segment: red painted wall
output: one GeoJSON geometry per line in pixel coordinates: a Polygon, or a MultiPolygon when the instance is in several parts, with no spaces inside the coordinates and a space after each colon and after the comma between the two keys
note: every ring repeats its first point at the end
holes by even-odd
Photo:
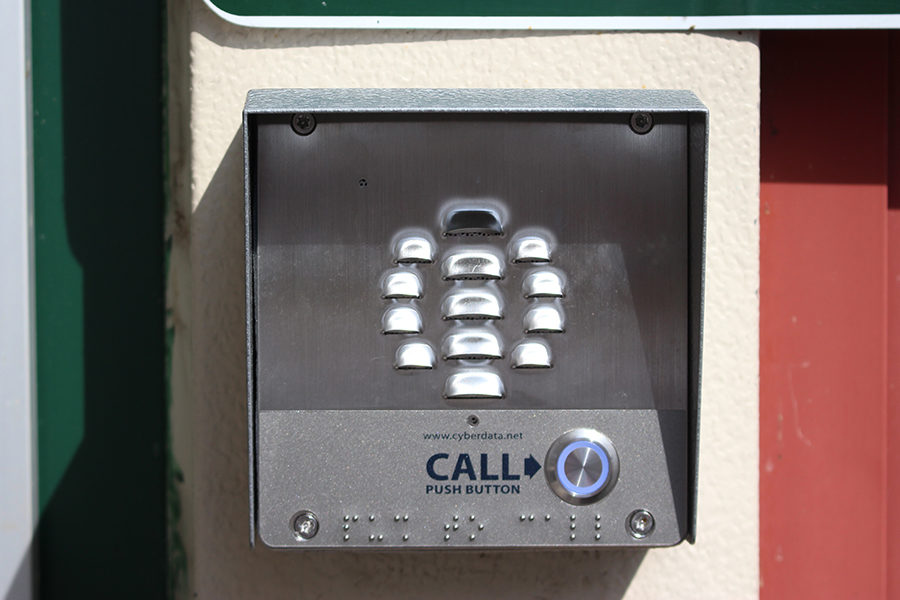
{"type": "Polygon", "coordinates": [[[760,377],[760,598],[900,598],[899,552],[900,522],[890,510],[889,500],[897,501],[899,436],[898,389],[888,390],[888,375],[897,383],[900,358],[900,222],[888,205],[889,179],[897,185],[896,137],[897,97],[890,97],[892,74],[896,87],[896,32],[764,32],[761,38],[760,377]]]}

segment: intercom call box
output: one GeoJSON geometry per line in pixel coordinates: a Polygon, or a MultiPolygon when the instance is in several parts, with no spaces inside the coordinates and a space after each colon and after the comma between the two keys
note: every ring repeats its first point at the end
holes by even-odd
{"type": "Polygon", "coordinates": [[[357,89],[353,90],[254,90],[248,96],[244,117],[251,537],[277,548],[473,548],[667,546],[694,537],[708,112],[692,93],[679,91],[357,89]]]}

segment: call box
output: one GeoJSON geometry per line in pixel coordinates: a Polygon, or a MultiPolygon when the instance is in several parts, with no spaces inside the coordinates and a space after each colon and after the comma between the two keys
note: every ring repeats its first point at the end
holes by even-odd
{"type": "Polygon", "coordinates": [[[646,90],[342,90],[251,90],[244,113],[246,205],[247,355],[251,538],[277,548],[393,549],[669,546],[694,537],[703,291],[707,110],[691,92],[646,90]]]}

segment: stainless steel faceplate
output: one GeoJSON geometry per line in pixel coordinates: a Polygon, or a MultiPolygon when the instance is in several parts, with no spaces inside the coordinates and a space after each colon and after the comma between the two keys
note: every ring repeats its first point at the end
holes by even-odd
{"type": "Polygon", "coordinates": [[[701,309],[706,133],[706,111],[689,92],[469,90],[266,90],[250,92],[245,115],[247,204],[248,406],[251,464],[251,534],[276,547],[468,547],[672,545],[693,534],[701,309]],[[555,493],[544,476],[549,447],[566,432],[581,428],[597,431],[614,446],[616,477],[598,498],[569,503],[555,493]],[[656,521],[652,535],[641,538],[627,532],[628,514],[647,509],[656,521]],[[634,112],[649,112],[653,128],[638,132],[630,126],[634,112]],[[292,529],[302,514],[303,535],[292,529]],[[306,128],[291,127],[299,114],[306,128]]]}

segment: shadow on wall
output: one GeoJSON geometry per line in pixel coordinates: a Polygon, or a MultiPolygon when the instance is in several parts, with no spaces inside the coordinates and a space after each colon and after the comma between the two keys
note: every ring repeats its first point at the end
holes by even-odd
{"type": "Polygon", "coordinates": [[[163,195],[161,33],[162,3],[155,1],[126,5],[115,0],[102,0],[87,6],[71,0],[37,0],[31,4],[34,38],[35,224],[39,492],[41,511],[37,528],[37,591],[40,598],[160,598],[165,596],[164,428],[165,424],[163,195]]]}
{"type": "Polygon", "coordinates": [[[201,285],[194,290],[193,347],[205,349],[192,358],[192,375],[197,384],[194,400],[198,419],[193,423],[195,456],[194,504],[206,514],[195,514],[194,572],[190,578],[199,597],[242,597],[423,598],[579,598],[583,597],[622,598],[645,555],[645,550],[476,552],[308,552],[272,551],[259,542],[253,550],[248,547],[244,336],[242,152],[241,132],[237,131],[193,215],[191,230],[194,281],[201,285]],[[222,528],[215,525],[224,522],[241,526],[222,528]]]}

